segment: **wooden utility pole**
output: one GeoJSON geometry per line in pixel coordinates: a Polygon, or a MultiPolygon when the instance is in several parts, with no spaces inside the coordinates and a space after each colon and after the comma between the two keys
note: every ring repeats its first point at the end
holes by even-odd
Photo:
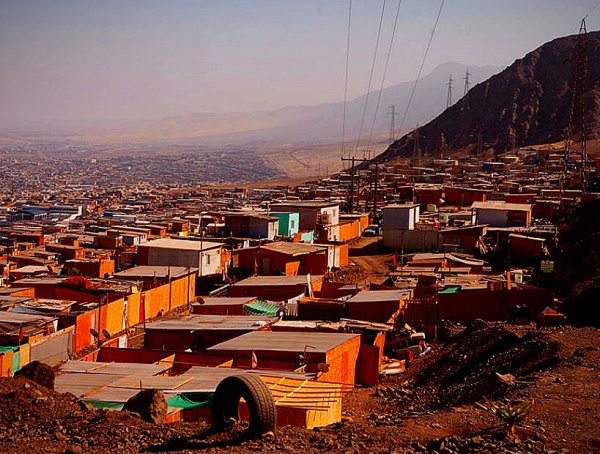
{"type": "MultiPolygon", "coordinates": [[[[352,166],[350,170],[351,177],[350,190],[350,197],[349,210],[351,214],[354,207],[355,177],[355,166],[357,162],[370,162],[375,164],[375,176],[374,181],[371,182],[371,186],[373,191],[373,217],[375,217],[378,200],[378,168],[379,164],[376,160],[364,159],[359,159],[354,156],[351,158],[342,158],[342,161],[350,161],[352,166]]],[[[365,200],[365,211],[368,211],[368,200],[365,200]]]]}
{"type": "Polygon", "coordinates": [[[354,209],[354,200],[355,184],[356,162],[368,162],[368,159],[359,159],[354,156],[350,158],[340,158],[343,162],[347,161],[351,161],[350,176],[351,176],[350,191],[349,212],[352,213],[354,209]]]}
{"type": "Polygon", "coordinates": [[[378,196],[378,169],[379,165],[376,161],[375,164],[375,178],[374,185],[373,200],[372,219],[374,220],[376,216],[377,212],[378,196]]]}

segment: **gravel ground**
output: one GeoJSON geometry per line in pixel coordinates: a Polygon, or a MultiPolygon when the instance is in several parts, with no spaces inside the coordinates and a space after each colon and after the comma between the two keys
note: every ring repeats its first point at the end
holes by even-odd
{"type": "MultiPolygon", "coordinates": [[[[203,423],[148,424],[131,413],[89,409],[73,396],[54,392],[21,378],[0,378],[0,450],[7,453],[26,452],[207,452],[415,452],[460,453],[481,452],[532,453],[553,452],[600,452],[600,431],[594,417],[600,413],[600,330],[589,328],[563,328],[543,330],[544,340],[558,343],[560,363],[519,376],[517,385],[507,390],[503,398],[515,401],[536,401],[531,414],[518,425],[515,437],[507,437],[492,416],[469,402],[453,405],[430,405],[437,400],[428,397],[439,396],[440,389],[423,382],[423,373],[439,362],[452,356],[452,345],[434,345],[434,352],[428,357],[416,362],[404,375],[384,380],[377,388],[357,388],[345,398],[343,421],[330,427],[311,430],[283,426],[275,439],[244,440],[242,426],[237,426],[226,433],[215,434],[203,423]]],[[[505,327],[521,336],[532,329],[528,327],[505,327]]]]}

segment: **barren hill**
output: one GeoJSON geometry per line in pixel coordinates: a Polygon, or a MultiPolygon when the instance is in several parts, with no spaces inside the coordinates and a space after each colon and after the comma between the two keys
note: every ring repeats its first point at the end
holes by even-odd
{"type": "MultiPolygon", "coordinates": [[[[434,153],[441,134],[443,134],[451,150],[475,149],[480,133],[485,148],[492,148],[497,151],[503,151],[510,147],[512,136],[514,132],[516,145],[521,146],[557,142],[564,139],[568,124],[574,77],[573,57],[577,36],[573,35],[556,39],[545,44],[516,61],[504,70],[472,88],[464,99],[452,106],[420,129],[420,144],[424,154],[434,153]]],[[[600,134],[600,31],[588,33],[588,126],[591,137],[597,138],[600,134]]],[[[380,156],[385,159],[412,155],[413,143],[410,135],[405,135],[380,156]]]]}

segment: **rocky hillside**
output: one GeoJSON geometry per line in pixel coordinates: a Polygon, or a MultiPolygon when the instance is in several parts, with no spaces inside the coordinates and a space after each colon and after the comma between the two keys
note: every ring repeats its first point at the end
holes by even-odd
{"type": "MultiPolygon", "coordinates": [[[[504,70],[472,88],[467,95],[467,99],[452,106],[420,129],[420,143],[423,154],[433,154],[442,133],[451,150],[475,149],[480,131],[485,148],[492,148],[497,151],[503,151],[510,147],[512,133],[516,133],[516,145],[521,146],[557,142],[563,140],[567,129],[570,109],[574,70],[572,59],[577,35],[554,39],[517,60],[504,70]]],[[[588,83],[589,126],[592,137],[598,137],[600,132],[600,31],[588,33],[589,76],[588,83]]],[[[408,135],[395,142],[381,157],[387,159],[399,156],[413,156],[413,139],[408,135]]]]}
{"type": "Polygon", "coordinates": [[[564,309],[573,324],[600,326],[600,199],[594,199],[579,206],[570,211],[565,213],[559,223],[560,234],[559,239],[562,249],[556,271],[556,289],[564,300],[564,309]]]}

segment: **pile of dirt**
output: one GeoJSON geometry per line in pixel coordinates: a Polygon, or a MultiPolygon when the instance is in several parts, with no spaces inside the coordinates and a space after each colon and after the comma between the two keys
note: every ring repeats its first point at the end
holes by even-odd
{"type": "Polygon", "coordinates": [[[418,401],[422,408],[440,408],[473,403],[485,397],[498,397],[504,395],[511,388],[520,384],[530,374],[548,367],[558,362],[559,344],[551,340],[542,332],[529,332],[521,337],[499,325],[488,324],[481,321],[468,327],[451,342],[432,354],[421,369],[412,378],[407,389],[394,389],[388,399],[393,403],[398,400],[418,401]]]}
{"type": "Polygon", "coordinates": [[[117,452],[138,452],[149,447],[163,444],[177,434],[198,432],[201,424],[156,425],[144,422],[133,413],[91,409],[71,394],[61,394],[21,377],[15,378],[0,378],[0,449],[4,452],[117,452]]]}
{"type": "Polygon", "coordinates": [[[33,361],[23,367],[15,373],[15,376],[23,377],[49,389],[54,389],[55,375],[54,369],[52,367],[38,361],[33,361]]]}

